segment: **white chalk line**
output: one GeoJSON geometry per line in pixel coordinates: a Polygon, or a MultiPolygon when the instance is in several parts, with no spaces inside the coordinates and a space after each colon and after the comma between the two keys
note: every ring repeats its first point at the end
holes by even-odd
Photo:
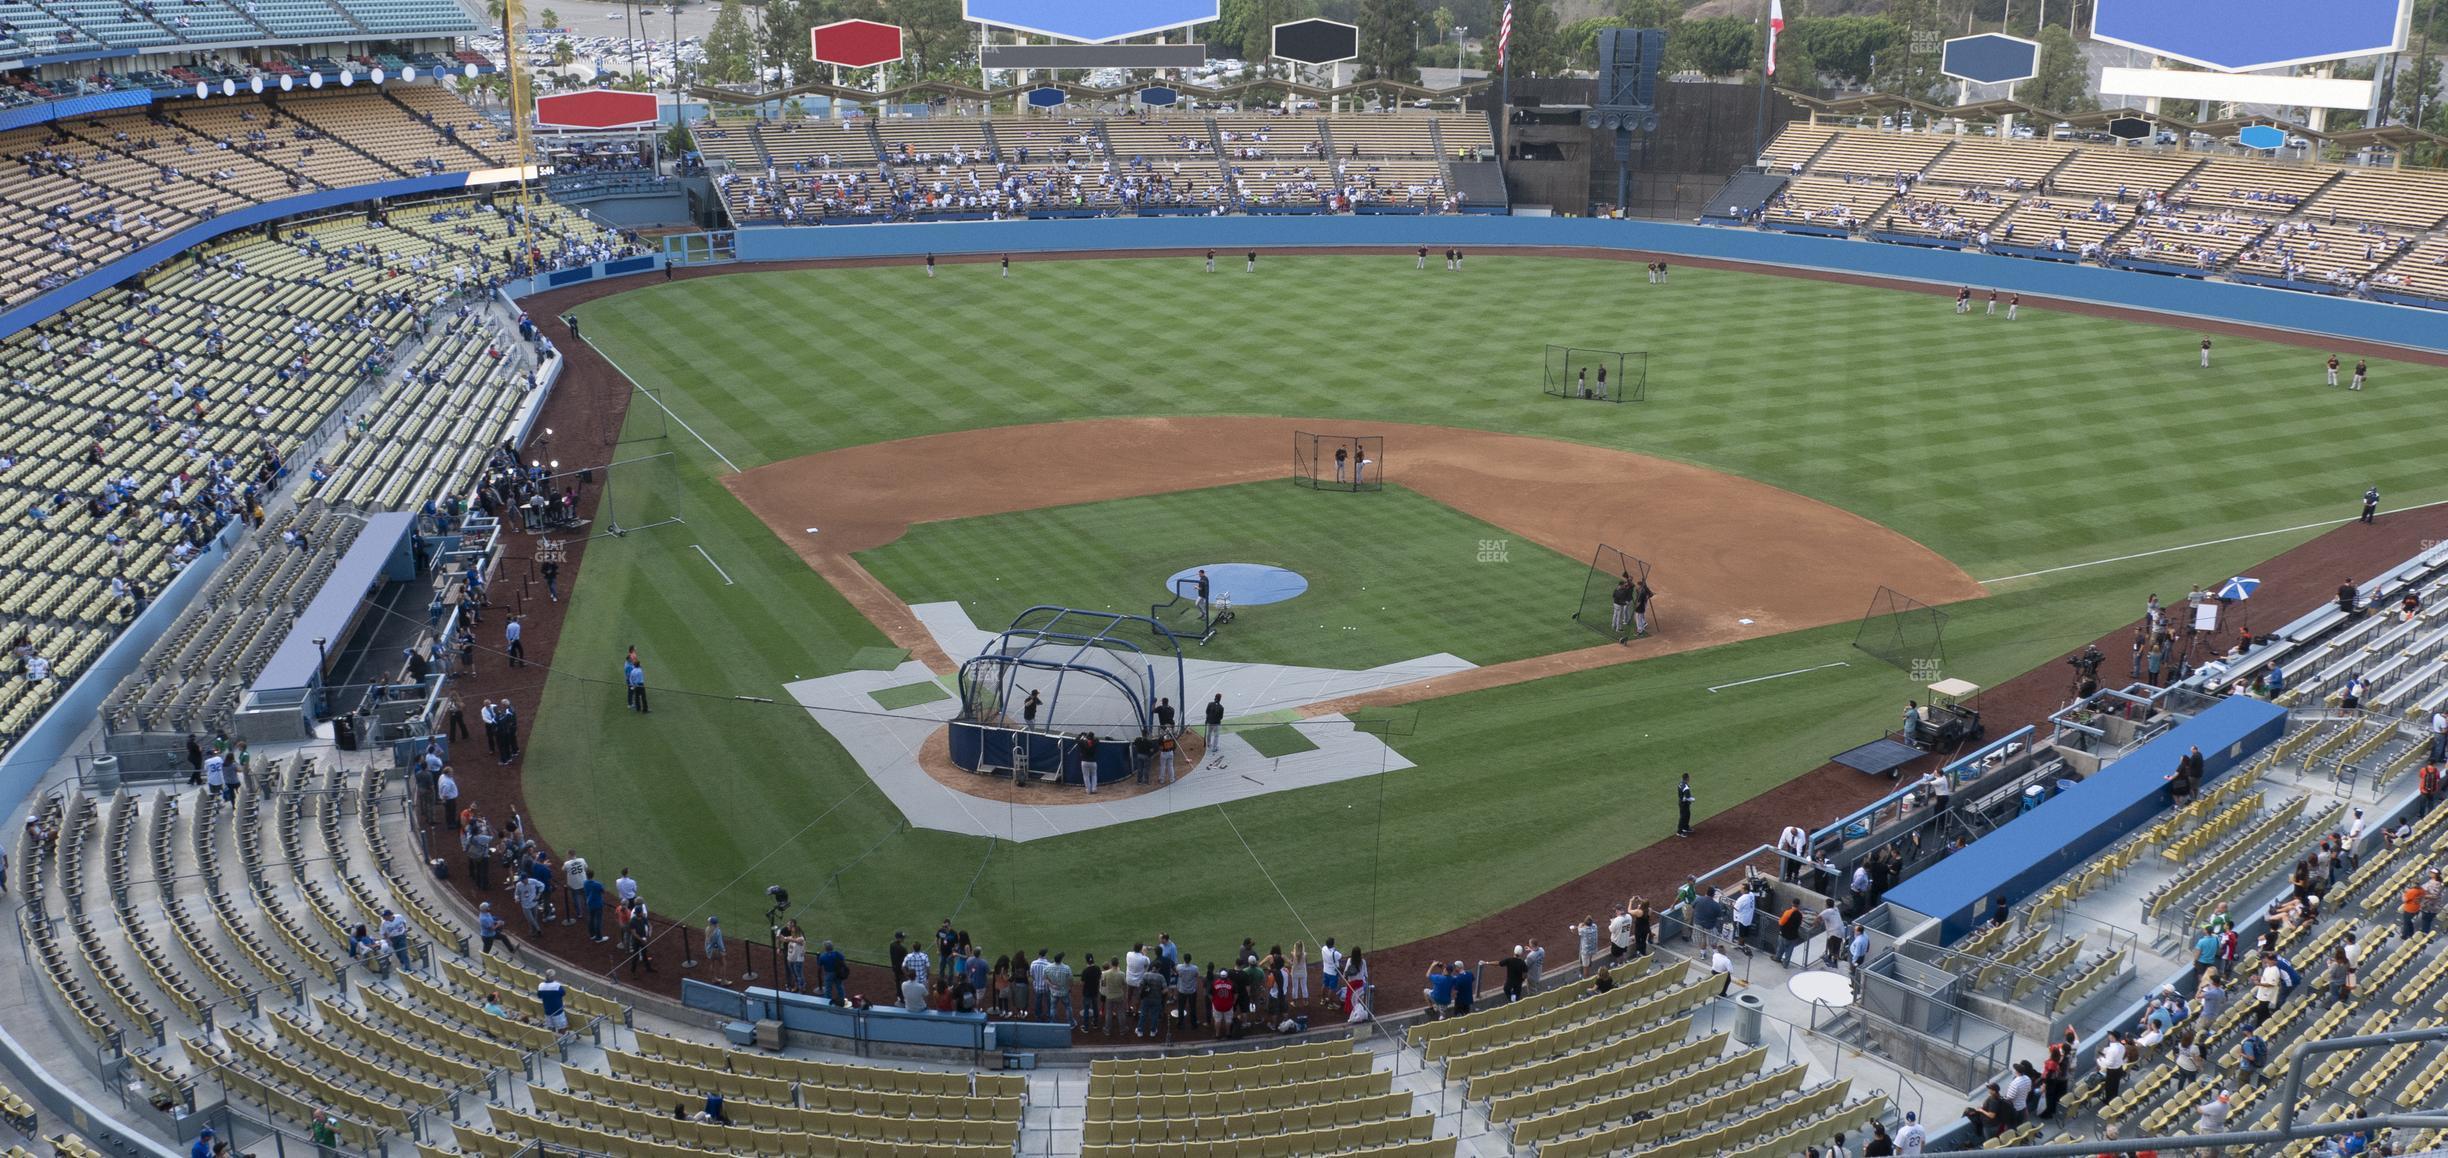
{"type": "Polygon", "coordinates": [[[590,344],[591,348],[626,379],[631,382],[636,392],[645,396],[726,465],[734,473],[739,473],[741,469],[684,419],[680,417],[600,348],[590,344]]]}
{"type": "Polygon", "coordinates": [[[726,585],[735,585],[733,580],[718,562],[714,561],[700,544],[691,544],[721,576],[726,585]]]}
{"type": "Polygon", "coordinates": [[[1309,928],[1297,908],[1276,882],[1262,860],[1257,855],[1221,803],[1212,806],[1223,817],[1254,863],[1300,925],[1311,942],[1320,942],[1313,931],[1309,928]]]}
{"type": "MultiPolygon", "coordinates": [[[[2359,520],[2359,515],[2306,523],[2290,527],[2261,531],[2049,568],[1991,579],[1979,580],[1984,586],[2068,571],[2151,557],[2194,549],[2341,525],[2359,520]]],[[[2390,514],[2448,505],[2448,499],[2395,508],[2390,514]]]]}
{"type": "Polygon", "coordinates": [[[1850,667],[1849,662],[1838,661],[1831,663],[1766,675],[1708,687],[1707,691],[1713,694],[1723,689],[1737,687],[1831,668],[1850,667]]]}

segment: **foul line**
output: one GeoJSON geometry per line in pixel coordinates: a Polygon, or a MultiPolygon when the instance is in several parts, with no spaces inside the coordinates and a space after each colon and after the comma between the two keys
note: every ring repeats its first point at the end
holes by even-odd
{"type": "Polygon", "coordinates": [[[1849,663],[1844,660],[1831,663],[1766,675],[1719,685],[1709,686],[1706,690],[1712,694],[1723,689],[1742,686],[1795,675],[1838,667],[1849,667],[1849,663]]]}
{"type": "Polygon", "coordinates": [[[636,392],[645,396],[725,464],[735,474],[742,470],[701,434],[656,397],[607,354],[587,340],[581,339],[586,342],[592,350],[631,383],[636,392]]]}
{"type": "MultiPolygon", "coordinates": [[[[2049,568],[1992,579],[1978,580],[1981,584],[1988,585],[2139,559],[2215,545],[2220,545],[2344,524],[2359,521],[2359,516],[2318,521],[2285,528],[2262,531],[2049,568]]],[[[2448,499],[2396,508],[2391,514],[2448,505],[2448,499]]]]}
{"type": "Polygon", "coordinates": [[[734,582],[724,569],[698,544],[692,544],[692,548],[696,549],[700,554],[723,578],[727,585],[735,585],[734,582]]]}
{"type": "Polygon", "coordinates": [[[1241,833],[1236,824],[1220,803],[1214,808],[1224,819],[1262,874],[1304,930],[1304,934],[1314,943],[1320,940],[1309,927],[1297,909],[1292,903],[1241,833]]]}

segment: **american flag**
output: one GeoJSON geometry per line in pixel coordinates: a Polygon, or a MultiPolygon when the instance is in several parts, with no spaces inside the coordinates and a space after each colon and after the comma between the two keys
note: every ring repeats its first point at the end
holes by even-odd
{"type": "Polygon", "coordinates": [[[1504,67],[1509,48],[1509,44],[1513,23],[1513,7],[1512,0],[1506,0],[1500,23],[1497,65],[1500,69],[1504,67]]]}

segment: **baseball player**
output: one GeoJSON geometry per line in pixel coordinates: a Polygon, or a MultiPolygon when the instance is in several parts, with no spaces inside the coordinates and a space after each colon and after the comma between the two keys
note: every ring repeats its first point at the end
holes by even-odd
{"type": "Polygon", "coordinates": [[[1607,371],[1603,364],[1597,368],[1596,392],[1595,398],[1599,400],[1607,399],[1607,371]]]}
{"type": "Polygon", "coordinates": [[[1584,366],[1577,370],[1576,392],[1579,397],[1590,398],[1588,387],[1588,367],[1584,366]]]}
{"type": "Polygon", "coordinates": [[[2019,306],[2019,293],[2009,295],[2007,312],[2007,319],[2011,321],[2016,319],[2019,306]]]}
{"type": "Polygon", "coordinates": [[[2211,364],[2211,355],[2212,341],[2208,338],[2203,338],[2200,343],[2199,365],[2203,368],[2209,368],[2211,364]]]}
{"type": "Polygon", "coordinates": [[[936,261],[935,256],[931,252],[925,255],[925,262],[926,274],[931,280],[935,275],[936,261]]]}
{"type": "Polygon", "coordinates": [[[1424,271],[1425,267],[1425,259],[1427,248],[1425,245],[1420,245],[1417,249],[1417,253],[1415,269],[1424,271]]]}
{"type": "Polygon", "coordinates": [[[2367,365],[2364,359],[2359,359],[2354,367],[2349,387],[2350,390],[2361,391],[2364,387],[2367,370],[2367,365]]]}
{"type": "Polygon", "coordinates": [[[1993,316],[1997,313],[1998,305],[1998,293],[1993,288],[1988,294],[1984,316],[1993,316]]]}
{"type": "Polygon", "coordinates": [[[1349,451],[1347,447],[1337,446],[1334,456],[1335,472],[1335,481],[1339,484],[1345,483],[1349,451]]]}
{"type": "Polygon", "coordinates": [[[1008,255],[1004,255],[1000,260],[1001,278],[1008,279],[1010,272],[1011,263],[1008,255]]]}
{"type": "Polygon", "coordinates": [[[1206,250],[1205,263],[1206,272],[1211,273],[1215,272],[1215,252],[1213,249],[1206,250]]]}
{"type": "Polygon", "coordinates": [[[1256,253],[1254,249],[1247,252],[1247,267],[1246,272],[1254,272],[1255,268],[1256,253]]]}
{"type": "Polygon", "coordinates": [[[1352,483],[1354,489],[1360,488],[1364,483],[1365,468],[1373,461],[1356,452],[1354,456],[1352,483]]]}
{"type": "Polygon", "coordinates": [[[1960,289],[1955,304],[1955,313],[1962,315],[1970,313],[1972,292],[1966,285],[1960,289]]]}
{"type": "Polygon", "coordinates": [[[2334,353],[2326,360],[2326,386],[2334,387],[2339,384],[2338,374],[2341,360],[2334,353]]]}
{"type": "Polygon", "coordinates": [[[1620,636],[1625,632],[1631,617],[1631,608],[1636,585],[1627,572],[1611,593],[1612,606],[1611,627],[1614,633],[1620,636]]]}

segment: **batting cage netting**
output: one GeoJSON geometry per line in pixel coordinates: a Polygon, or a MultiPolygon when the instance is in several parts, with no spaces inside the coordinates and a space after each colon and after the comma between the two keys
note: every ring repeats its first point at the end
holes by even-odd
{"type": "Polygon", "coordinates": [[[1546,346],[1542,390],[1549,396],[1607,402],[1642,401],[1645,397],[1646,351],[1627,351],[1552,345],[1546,346]]]}
{"type": "Polygon", "coordinates": [[[1643,635],[1654,634],[1659,626],[1651,586],[1651,564],[1603,542],[1596,547],[1572,618],[1580,624],[1619,642],[1643,635]]]}
{"type": "Polygon", "coordinates": [[[1882,585],[1857,630],[1854,646],[1920,678],[1935,679],[1944,659],[1943,631],[1947,616],[1944,612],[1882,585]]]}
{"type": "Polygon", "coordinates": [[[1330,434],[1296,431],[1293,436],[1293,481],[1299,486],[1315,490],[1376,491],[1382,489],[1387,465],[1383,436],[1330,434]]]}

